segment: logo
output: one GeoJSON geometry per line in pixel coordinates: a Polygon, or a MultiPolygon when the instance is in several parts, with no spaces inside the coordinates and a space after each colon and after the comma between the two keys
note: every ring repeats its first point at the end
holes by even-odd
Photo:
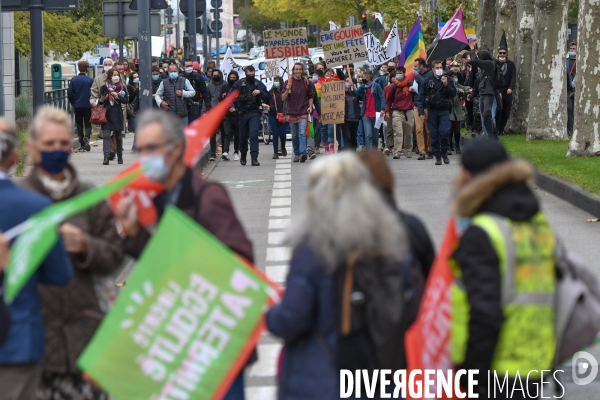
{"type": "Polygon", "coordinates": [[[442,39],[445,39],[453,37],[458,31],[462,26],[460,19],[455,19],[454,21],[448,22],[446,26],[447,28],[443,35],[442,39]]]}
{"type": "Polygon", "coordinates": [[[581,386],[586,385],[590,383],[595,379],[598,374],[598,365],[597,361],[594,356],[589,353],[582,351],[575,353],[572,359],[572,375],[574,383],[581,386]]]}

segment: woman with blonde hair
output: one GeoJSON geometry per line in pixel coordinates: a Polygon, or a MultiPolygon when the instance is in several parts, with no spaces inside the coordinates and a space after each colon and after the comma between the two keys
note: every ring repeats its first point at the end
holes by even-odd
{"type": "MultiPolygon", "coordinates": [[[[98,327],[106,310],[100,308],[101,293],[96,293],[98,279],[114,272],[123,260],[120,241],[113,215],[107,202],[103,202],[83,212],[68,219],[60,226],[59,230],[74,269],[73,277],[67,286],[61,287],[38,284],[38,291],[41,301],[45,335],[45,354],[42,364],[42,380],[37,399],[46,400],[68,400],[107,399],[106,395],[82,378],[81,372],[76,365],[76,361],[98,327]]],[[[29,137],[27,141],[27,150],[34,163],[32,173],[17,183],[23,188],[48,197],[55,202],[67,200],[89,189],[93,186],[79,180],[76,169],[69,163],[73,127],[69,116],[62,110],[50,107],[42,107],[37,112],[29,128],[29,137]]]]}

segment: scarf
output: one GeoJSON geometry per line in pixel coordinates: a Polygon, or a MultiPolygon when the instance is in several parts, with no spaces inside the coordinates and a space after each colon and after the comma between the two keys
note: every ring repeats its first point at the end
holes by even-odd
{"type": "Polygon", "coordinates": [[[368,84],[365,84],[365,88],[366,88],[365,90],[371,87],[375,84],[375,81],[374,80],[372,81],[368,84]]]}
{"type": "Polygon", "coordinates": [[[409,81],[407,77],[405,76],[403,80],[401,80],[401,81],[395,78],[393,80],[397,87],[402,88],[403,92],[406,96],[410,95],[409,89],[408,84],[409,86],[409,81]]]}
{"type": "Polygon", "coordinates": [[[110,94],[111,90],[109,90],[114,88],[113,92],[119,93],[122,91],[122,87],[121,82],[114,84],[111,82],[107,81],[106,83],[107,91],[109,94],[109,101],[112,107],[114,105],[114,101],[112,96],[110,94]]]}
{"type": "Polygon", "coordinates": [[[70,187],[73,177],[71,173],[67,167],[64,171],[65,178],[61,181],[56,181],[42,173],[38,174],[40,182],[41,182],[50,197],[55,201],[63,200],[65,198],[67,189],[70,187]]]}

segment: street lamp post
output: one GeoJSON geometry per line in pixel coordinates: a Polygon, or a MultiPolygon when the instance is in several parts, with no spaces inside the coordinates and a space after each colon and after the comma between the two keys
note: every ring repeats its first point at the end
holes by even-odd
{"type": "Polygon", "coordinates": [[[245,49],[246,53],[249,52],[249,39],[248,20],[248,9],[247,0],[244,0],[245,8],[245,28],[246,32],[245,49]]]}

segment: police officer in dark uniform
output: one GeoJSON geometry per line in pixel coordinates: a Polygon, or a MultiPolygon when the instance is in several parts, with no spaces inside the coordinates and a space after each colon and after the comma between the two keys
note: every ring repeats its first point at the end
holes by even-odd
{"type": "Polygon", "coordinates": [[[447,153],[449,146],[448,133],[450,129],[450,109],[452,104],[452,100],[456,94],[456,89],[452,80],[445,76],[442,61],[433,61],[433,75],[425,79],[424,83],[419,86],[419,94],[417,98],[417,105],[419,116],[422,120],[426,120],[424,110],[428,108],[427,126],[430,132],[432,150],[433,154],[436,158],[436,165],[441,165],[443,160],[446,165],[450,163],[447,153]]]}
{"type": "Polygon", "coordinates": [[[203,78],[197,73],[193,71],[193,62],[187,58],[184,62],[184,71],[182,75],[190,82],[196,93],[195,96],[187,100],[188,104],[188,123],[191,123],[201,116],[202,102],[204,100],[207,110],[211,109],[211,98],[203,78]]]}
{"type": "Polygon", "coordinates": [[[230,112],[237,111],[239,126],[240,154],[241,153],[240,163],[246,166],[246,158],[248,150],[248,140],[250,140],[251,166],[259,166],[258,157],[259,152],[258,135],[260,123],[261,109],[261,104],[270,102],[270,96],[265,85],[261,82],[255,79],[255,69],[251,64],[245,68],[246,77],[236,82],[229,91],[229,93],[236,90],[241,90],[235,101],[235,105],[230,108],[230,112]]]}

